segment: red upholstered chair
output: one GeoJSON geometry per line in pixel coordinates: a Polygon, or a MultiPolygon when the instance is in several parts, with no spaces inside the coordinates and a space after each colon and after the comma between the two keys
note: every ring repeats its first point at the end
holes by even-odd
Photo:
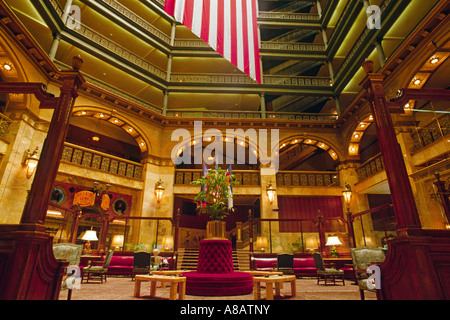
{"type": "Polygon", "coordinates": [[[213,239],[208,239],[200,241],[199,256],[197,267],[197,271],[183,273],[186,278],[186,294],[190,295],[209,296],[224,296],[248,294],[252,292],[253,288],[253,279],[252,275],[244,272],[238,272],[234,271],[231,242],[229,240],[213,239]]]}

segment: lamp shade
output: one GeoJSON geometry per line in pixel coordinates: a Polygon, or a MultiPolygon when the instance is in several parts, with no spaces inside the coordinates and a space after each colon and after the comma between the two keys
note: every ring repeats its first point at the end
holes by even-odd
{"type": "Polygon", "coordinates": [[[88,241],[98,241],[97,235],[95,230],[87,230],[83,237],[82,236],[81,240],[88,241]]]}
{"type": "Polygon", "coordinates": [[[163,237],[162,244],[162,245],[165,250],[169,250],[173,248],[174,240],[172,235],[166,235],[163,237]]]}
{"type": "Polygon", "coordinates": [[[268,239],[265,237],[257,237],[256,247],[259,251],[260,250],[264,249],[268,247],[268,239]]]}
{"type": "Polygon", "coordinates": [[[340,241],[337,236],[331,236],[329,237],[328,237],[327,241],[326,246],[338,245],[342,245],[342,243],[340,241]]]}
{"type": "Polygon", "coordinates": [[[306,249],[317,249],[318,247],[318,243],[317,239],[313,237],[310,237],[306,239],[306,249]]]}
{"type": "Polygon", "coordinates": [[[118,247],[122,247],[124,242],[124,235],[114,235],[112,239],[111,246],[118,247]]]}

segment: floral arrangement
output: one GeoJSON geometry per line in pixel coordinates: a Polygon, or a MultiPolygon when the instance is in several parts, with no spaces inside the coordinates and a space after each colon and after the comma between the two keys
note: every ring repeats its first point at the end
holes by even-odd
{"type": "Polygon", "coordinates": [[[201,190],[194,199],[197,203],[197,209],[200,214],[206,214],[210,216],[211,220],[223,220],[229,213],[235,211],[231,203],[232,197],[232,185],[239,184],[234,180],[234,176],[229,171],[223,170],[220,167],[214,170],[209,170],[207,174],[196,180],[190,183],[194,185],[200,185],[202,186],[201,190]]]}

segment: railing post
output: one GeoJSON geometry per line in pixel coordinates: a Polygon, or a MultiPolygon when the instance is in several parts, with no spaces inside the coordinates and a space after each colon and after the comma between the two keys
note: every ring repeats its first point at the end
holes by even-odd
{"type": "Polygon", "coordinates": [[[253,243],[253,218],[251,209],[250,208],[248,216],[249,226],[249,250],[252,254],[254,252],[253,243]]]}

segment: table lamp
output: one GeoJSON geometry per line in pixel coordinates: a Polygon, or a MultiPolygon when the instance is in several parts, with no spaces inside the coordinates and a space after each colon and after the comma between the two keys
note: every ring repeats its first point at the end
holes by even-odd
{"type": "Polygon", "coordinates": [[[118,249],[123,246],[124,240],[124,235],[114,235],[111,242],[111,246],[117,249],[118,249]]]}
{"type": "Polygon", "coordinates": [[[335,246],[338,245],[342,245],[342,244],[338,238],[337,236],[329,236],[327,240],[326,246],[332,246],[331,252],[331,256],[334,257],[338,257],[338,253],[335,246]]]}
{"type": "Polygon", "coordinates": [[[171,235],[165,235],[164,237],[163,235],[162,246],[166,252],[173,249],[174,241],[173,236],[171,235]]]}
{"type": "Polygon", "coordinates": [[[314,237],[310,237],[306,239],[306,249],[310,251],[312,253],[316,252],[315,251],[318,247],[318,242],[316,238],[314,237]]]}
{"type": "Polygon", "coordinates": [[[96,231],[91,229],[92,230],[87,230],[81,240],[86,241],[87,241],[84,248],[85,253],[87,253],[91,252],[91,241],[98,241],[96,231]]]}
{"type": "Polygon", "coordinates": [[[263,252],[265,251],[265,248],[268,248],[268,239],[265,237],[257,237],[256,247],[258,251],[259,250],[263,252]]]}

